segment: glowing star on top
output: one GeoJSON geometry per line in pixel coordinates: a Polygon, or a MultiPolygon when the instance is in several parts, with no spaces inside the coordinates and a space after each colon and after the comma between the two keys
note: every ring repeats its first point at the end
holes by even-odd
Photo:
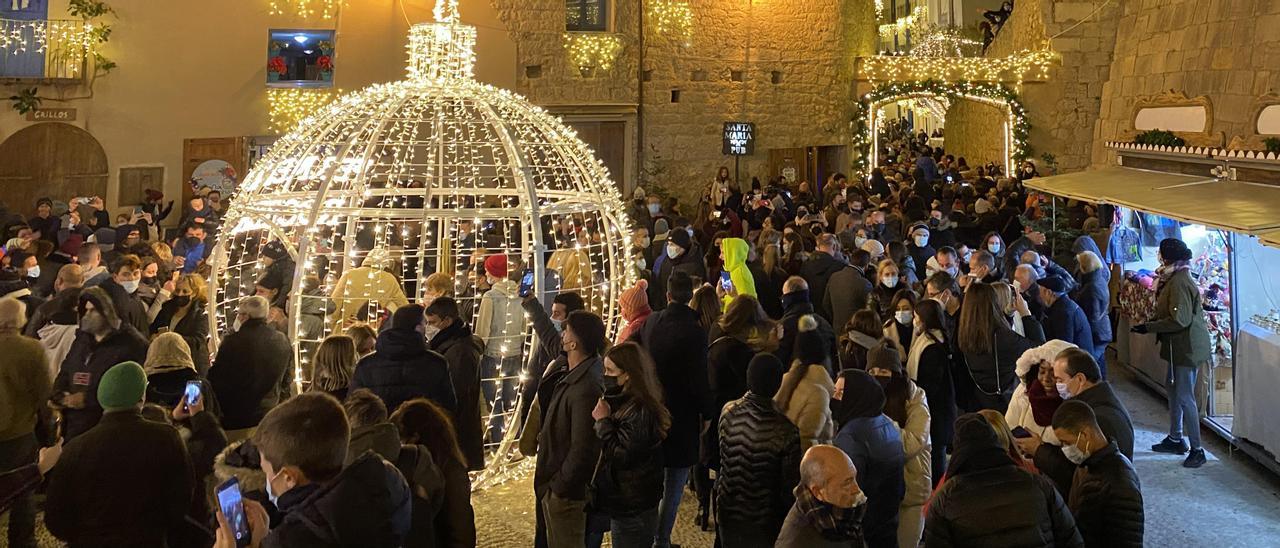
{"type": "MultiPolygon", "coordinates": [[[[526,292],[541,298],[547,308],[556,293],[574,291],[614,330],[620,321],[618,297],[635,279],[628,256],[629,224],[622,199],[604,166],[568,126],[518,95],[474,80],[475,28],[461,23],[455,1],[436,4],[436,22],[413,25],[409,32],[407,78],[341,96],[289,130],[255,165],[233,194],[210,259],[213,271],[210,329],[215,347],[234,318],[239,301],[255,293],[270,297],[276,310],[270,320],[287,330],[296,354],[298,379],[307,379],[321,340],[355,322],[380,324],[405,303],[426,304],[437,297],[442,275],[467,324],[491,326],[477,334],[489,347],[522,356],[526,367],[534,340],[517,300],[526,292]],[[518,303],[511,310],[481,305],[495,290],[518,303]],[[508,264],[500,276],[484,270],[485,264],[508,264]]],[[[503,399],[507,384],[526,372],[502,370],[483,381],[500,385],[485,393],[503,399]]],[[[488,442],[501,454],[513,443],[511,434],[488,442]]],[[[497,412],[514,409],[514,402],[489,402],[497,412]]]]}

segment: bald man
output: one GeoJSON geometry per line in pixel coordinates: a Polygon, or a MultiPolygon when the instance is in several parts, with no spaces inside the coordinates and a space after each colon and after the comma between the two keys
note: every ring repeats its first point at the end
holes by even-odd
{"type": "Polygon", "coordinates": [[[857,472],[853,463],[844,451],[832,445],[815,445],[807,451],[801,462],[801,483],[795,490],[796,501],[787,516],[775,546],[779,548],[841,547],[864,546],[861,524],[866,507],[866,497],[856,482],[857,472]]]}
{"type": "Polygon", "coordinates": [[[68,264],[60,267],[53,285],[55,292],[48,300],[40,305],[34,312],[24,331],[25,335],[34,338],[41,338],[39,331],[47,325],[54,322],[60,311],[63,317],[74,319],[79,296],[84,283],[83,268],[76,264],[68,264]]]}
{"type": "Polygon", "coordinates": [[[825,342],[827,349],[829,369],[833,376],[840,369],[836,335],[831,323],[824,316],[816,314],[812,298],[819,295],[810,292],[810,285],[803,277],[793,276],[784,281],[782,298],[783,312],[781,320],[783,332],[778,349],[774,353],[788,368],[794,353],[795,342],[799,333],[798,322],[801,317],[813,314],[818,322],[818,333],[825,342]]]}

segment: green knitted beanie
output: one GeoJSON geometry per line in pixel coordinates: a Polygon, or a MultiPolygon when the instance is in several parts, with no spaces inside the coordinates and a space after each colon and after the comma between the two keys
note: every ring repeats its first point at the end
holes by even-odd
{"type": "Polygon", "coordinates": [[[137,362],[127,361],[118,364],[112,367],[102,376],[97,393],[99,403],[105,411],[111,411],[131,408],[143,401],[147,384],[147,379],[143,368],[137,362]]]}

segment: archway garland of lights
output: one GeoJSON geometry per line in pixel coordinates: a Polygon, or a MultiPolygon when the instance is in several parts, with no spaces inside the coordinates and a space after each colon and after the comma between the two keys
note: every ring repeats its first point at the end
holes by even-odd
{"type": "Polygon", "coordinates": [[[875,144],[878,132],[876,116],[880,107],[904,99],[942,97],[954,102],[960,100],[969,100],[1000,108],[1007,116],[1004,126],[1005,175],[1012,174],[1015,164],[1024,160],[1031,154],[1028,141],[1031,126],[1024,108],[1017,93],[1002,85],[976,82],[945,82],[934,80],[882,84],[863,96],[856,104],[853,122],[854,146],[858,154],[854,162],[854,171],[864,178],[869,176],[872,168],[878,164],[878,148],[875,144]]]}

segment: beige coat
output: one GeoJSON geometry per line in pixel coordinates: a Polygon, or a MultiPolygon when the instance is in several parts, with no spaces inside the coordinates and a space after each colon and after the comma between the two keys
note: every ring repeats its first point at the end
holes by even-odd
{"type": "Polygon", "coordinates": [[[344,272],[332,290],[332,299],[338,309],[333,317],[335,330],[340,330],[346,322],[355,318],[360,309],[371,301],[390,312],[408,304],[400,282],[391,274],[383,270],[364,266],[344,272]]]}
{"type": "MultiPolygon", "coordinates": [[[[804,376],[796,387],[785,410],[786,415],[799,429],[803,451],[817,444],[830,443],[834,435],[834,425],[831,413],[830,402],[834,392],[834,384],[825,366],[818,364],[808,365],[804,376]]],[[[795,374],[789,371],[788,375],[795,374]]],[[[775,401],[781,400],[775,397],[775,401]]]]}
{"type": "Polygon", "coordinates": [[[900,429],[900,434],[904,447],[905,462],[904,475],[906,490],[902,506],[921,506],[930,496],[932,489],[930,422],[930,413],[924,391],[911,381],[910,387],[911,394],[907,406],[907,423],[905,428],[900,429]]]}

